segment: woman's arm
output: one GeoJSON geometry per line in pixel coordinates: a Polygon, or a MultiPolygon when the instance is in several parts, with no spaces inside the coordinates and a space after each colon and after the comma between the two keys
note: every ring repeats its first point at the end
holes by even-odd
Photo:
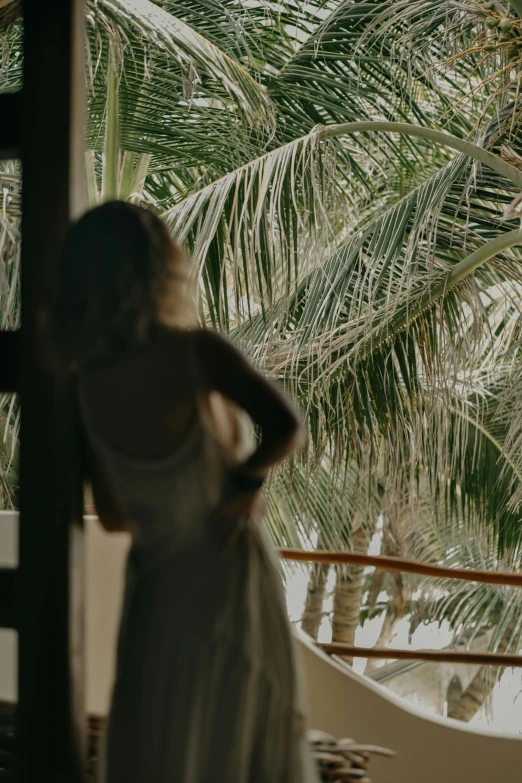
{"type": "Polygon", "coordinates": [[[113,493],[101,471],[97,471],[91,477],[91,487],[94,503],[99,521],[102,527],[108,532],[126,532],[128,528],[126,521],[119,505],[114,497],[113,493]]]}
{"type": "Polygon", "coordinates": [[[203,391],[217,391],[244,409],[261,431],[261,441],[258,447],[240,468],[241,472],[261,482],[266,476],[271,467],[281,461],[299,447],[304,440],[304,429],[297,410],[286,395],[274,384],[265,379],[229,341],[214,332],[203,330],[197,333],[195,340],[201,379],[204,386],[203,391]]]}
{"type": "Polygon", "coordinates": [[[128,530],[124,515],[103,473],[88,441],[87,437],[82,424],[82,437],[81,450],[82,470],[85,482],[89,487],[100,524],[108,532],[123,532],[128,530]]]}

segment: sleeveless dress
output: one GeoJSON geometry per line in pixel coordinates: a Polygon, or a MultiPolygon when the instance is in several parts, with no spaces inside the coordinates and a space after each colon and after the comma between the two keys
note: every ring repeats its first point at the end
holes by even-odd
{"type": "Polygon", "coordinates": [[[222,498],[227,469],[223,452],[199,413],[189,434],[175,452],[165,458],[146,460],[123,455],[103,440],[92,425],[80,381],[78,394],[88,440],[125,515],[133,540],[128,560],[112,700],[99,774],[101,783],[317,783],[318,777],[307,743],[291,632],[278,565],[265,531],[252,520],[216,518],[215,510],[222,498]]]}

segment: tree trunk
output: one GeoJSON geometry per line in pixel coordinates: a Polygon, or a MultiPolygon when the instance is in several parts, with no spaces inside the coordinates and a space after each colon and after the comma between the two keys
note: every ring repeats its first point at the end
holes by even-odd
{"type": "MultiPolygon", "coordinates": [[[[447,716],[465,722],[470,722],[484,704],[487,698],[491,693],[499,677],[502,670],[495,669],[491,671],[492,667],[482,666],[477,672],[468,686],[454,705],[448,708],[447,716]]],[[[497,647],[496,652],[501,653],[505,653],[509,647],[512,637],[514,627],[514,623],[510,623],[507,628],[497,647]]]]}
{"type": "MultiPolygon", "coordinates": [[[[392,576],[394,581],[391,593],[391,603],[387,609],[382,628],[377,641],[374,647],[387,647],[394,637],[396,628],[404,614],[406,603],[403,590],[402,578],[400,572],[394,572],[392,576]]],[[[369,659],[366,664],[364,673],[368,674],[373,671],[378,667],[379,663],[378,659],[369,659]]]]}
{"type": "Polygon", "coordinates": [[[482,666],[478,671],[455,704],[448,708],[447,716],[465,722],[470,722],[484,704],[488,696],[491,692],[496,682],[497,678],[496,673],[487,670],[491,668],[482,666]]]}
{"type": "MultiPolygon", "coordinates": [[[[323,607],[326,591],[326,586],[329,570],[329,564],[314,564],[310,570],[310,574],[305,605],[301,619],[301,624],[302,630],[308,634],[315,640],[317,640],[320,627],[323,615],[323,607]]],[[[325,548],[325,542],[323,537],[319,535],[317,543],[317,549],[321,549],[325,548]]]]}
{"type": "MultiPolygon", "coordinates": [[[[352,566],[338,569],[334,595],[332,630],[332,641],[349,644],[353,644],[355,640],[355,635],[360,622],[360,614],[363,591],[363,576],[364,568],[352,566]]],[[[370,530],[359,527],[353,533],[351,539],[351,549],[356,552],[367,553],[371,537],[370,530]]],[[[344,660],[352,665],[353,659],[345,656],[344,660]]]]}

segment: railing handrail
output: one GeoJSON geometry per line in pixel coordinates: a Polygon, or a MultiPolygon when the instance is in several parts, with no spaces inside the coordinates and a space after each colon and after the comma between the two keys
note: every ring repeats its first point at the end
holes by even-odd
{"type": "Polygon", "coordinates": [[[366,567],[370,566],[386,570],[406,572],[438,578],[444,578],[492,584],[522,587],[522,574],[506,572],[498,572],[476,569],[468,569],[454,568],[418,562],[413,560],[396,557],[380,555],[371,555],[353,552],[341,551],[320,550],[310,551],[298,549],[280,548],[279,552],[282,559],[327,564],[339,564],[356,565],[366,567]]]}
{"type": "Polygon", "coordinates": [[[468,652],[470,651],[414,650],[360,647],[337,642],[325,643],[315,643],[327,653],[331,655],[354,658],[367,658],[397,660],[420,660],[434,662],[479,665],[486,665],[522,668],[522,656],[502,653],[468,652]]]}

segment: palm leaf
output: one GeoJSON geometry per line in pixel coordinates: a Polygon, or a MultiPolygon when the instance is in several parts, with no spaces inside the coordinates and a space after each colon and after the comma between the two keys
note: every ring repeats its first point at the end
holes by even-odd
{"type": "Polygon", "coordinates": [[[357,527],[373,528],[382,506],[383,478],[380,474],[377,481],[370,480],[371,464],[363,461],[350,463],[342,476],[334,470],[328,458],[324,457],[311,469],[305,462],[294,464],[285,470],[276,471],[270,481],[267,494],[268,504],[267,525],[277,545],[295,548],[311,548],[318,536],[325,548],[335,550],[349,547],[352,531],[357,527]]]}
{"type": "Polygon", "coordinates": [[[187,88],[196,92],[198,80],[206,76],[210,84],[220,85],[219,98],[226,92],[234,102],[243,118],[249,125],[264,128],[269,134],[272,130],[273,122],[271,105],[265,91],[246,69],[184,22],[148,0],[135,0],[131,3],[124,0],[97,0],[87,15],[90,22],[99,31],[105,30],[128,46],[135,36],[139,36],[141,48],[148,46],[169,56],[171,67],[176,63],[181,72],[188,81],[187,88]]]}
{"type": "Polygon", "coordinates": [[[221,326],[240,322],[258,309],[268,314],[281,297],[289,297],[301,276],[318,262],[332,235],[330,220],[334,215],[334,201],[331,183],[332,167],[328,146],[321,145],[316,131],[306,136],[272,151],[193,193],[162,215],[175,235],[190,248],[196,268],[201,269],[202,281],[211,320],[221,326]]]}

